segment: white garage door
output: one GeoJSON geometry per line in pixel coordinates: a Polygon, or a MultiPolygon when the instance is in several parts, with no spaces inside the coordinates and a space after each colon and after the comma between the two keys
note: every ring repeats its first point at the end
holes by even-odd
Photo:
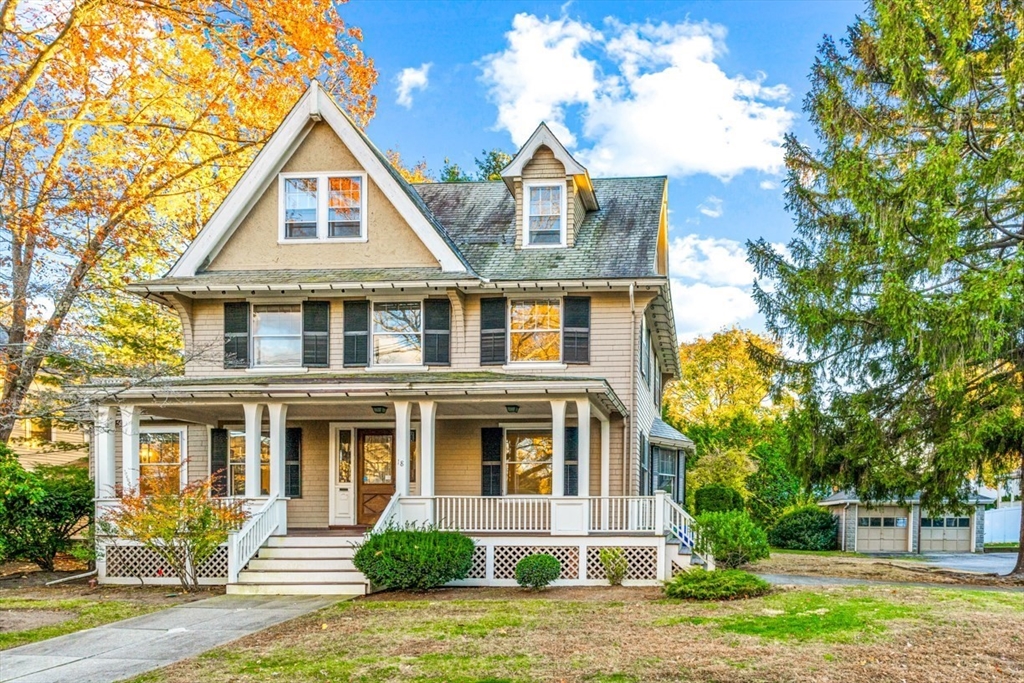
{"type": "Polygon", "coordinates": [[[971,552],[971,517],[940,517],[922,516],[920,544],[922,552],[971,552]]]}
{"type": "Polygon", "coordinates": [[[890,506],[870,509],[860,506],[858,514],[857,543],[856,548],[858,552],[908,552],[909,515],[907,509],[902,507],[890,506]]]}

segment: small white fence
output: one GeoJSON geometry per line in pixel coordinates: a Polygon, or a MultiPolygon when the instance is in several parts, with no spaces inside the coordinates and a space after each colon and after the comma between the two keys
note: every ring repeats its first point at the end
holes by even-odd
{"type": "Polygon", "coordinates": [[[994,509],[985,511],[984,526],[984,540],[985,544],[998,543],[1006,543],[1017,542],[1020,537],[1022,507],[1019,506],[994,509]]]}

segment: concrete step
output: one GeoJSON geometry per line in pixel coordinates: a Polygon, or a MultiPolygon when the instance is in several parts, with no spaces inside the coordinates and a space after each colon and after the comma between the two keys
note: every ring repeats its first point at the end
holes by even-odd
{"type": "Polygon", "coordinates": [[[365,578],[362,573],[354,570],[350,571],[313,571],[303,570],[293,571],[259,570],[255,571],[248,569],[240,572],[238,583],[243,584],[273,584],[277,583],[290,584],[347,583],[365,582],[365,578]]]}
{"type": "Polygon", "coordinates": [[[311,547],[307,546],[299,547],[265,547],[259,550],[257,557],[261,559],[351,559],[355,554],[357,548],[351,547],[311,547]]]}
{"type": "Polygon", "coordinates": [[[271,536],[266,545],[271,548],[300,547],[327,547],[346,548],[361,544],[364,537],[360,535],[344,536],[331,535],[319,536],[271,536]]]}
{"type": "Polygon", "coordinates": [[[367,587],[365,583],[344,583],[310,584],[229,584],[226,588],[227,594],[232,595],[367,595],[367,587]]]}
{"type": "Polygon", "coordinates": [[[257,557],[250,561],[246,570],[247,571],[357,571],[351,558],[272,558],[257,557]]]}

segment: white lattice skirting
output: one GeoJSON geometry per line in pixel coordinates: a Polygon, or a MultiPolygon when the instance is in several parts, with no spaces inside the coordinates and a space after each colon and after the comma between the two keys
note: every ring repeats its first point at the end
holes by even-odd
{"type": "MultiPolygon", "coordinates": [[[[101,583],[137,585],[141,582],[150,585],[178,585],[180,582],[173,570],[161,559],[159,555],[139,544],[122,541],[98,545],[97,560],[98,579],[101,583]]],[[[199,580],[201,585],[221,585],[227,583],[228,553],[226,546],[221,546],[199,569],[199,580]]]]}
{"type": "Polygon", "coordinates": [[[660,537],[543,537],[490,536],[473,538],[476,545],[469,577],[451,585],[476,586],[515,586],[515,566],[524,557],[535,554],[550,554],[560,561],[562,569],[559,579],[552,585],[607,585],[607,579],[599,558],[601,548],[612,547],[621,548],[628,561],[628,571],[623,585],[656,585],[668,577],[665,541],[660,537]]]}

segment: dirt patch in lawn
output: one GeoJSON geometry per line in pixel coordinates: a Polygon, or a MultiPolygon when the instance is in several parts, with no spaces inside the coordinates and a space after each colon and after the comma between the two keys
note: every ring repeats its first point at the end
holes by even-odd
{"type": "Polygon", "coordinates": [[[54,610],[9,609],[0,611],[0,633],[4,632],[23,631],[59,624],[75,618],[73,613],[54,610]]]}
{"type": "Polygon", "coordinates": [[[783,553],[773,552],[770,558],[744,568],[750,571],[765,574],[784,574],[834,577],[899,582],[926,582],[953,586],[959,585],[1024,586],[1024,580],[986,574],[956,571],[927,565],[914,559],[886,558],[847,554],[783,553]]]}
{"type": "Polygon", "coordinates": [[[136,683],[166,683],[283,680],[299,683],[318,681],[447,681],[467,683],[485,681],[714,681],[720,683],[751,683],[765,681],[876,683],[883,681],[942,681],[946,683],[1024,680],[1024,616],[1020,595],[932,589],[870,587],[781,590],[763,598],[723,603],[693,603],[662,600],[656,589],[577,589],[574,599],[561,589],[532,593],[510,589],[454,589],[424,594],[381,594],[338,605],[238,641],[230,646],[137,679],[136,683]]]}

